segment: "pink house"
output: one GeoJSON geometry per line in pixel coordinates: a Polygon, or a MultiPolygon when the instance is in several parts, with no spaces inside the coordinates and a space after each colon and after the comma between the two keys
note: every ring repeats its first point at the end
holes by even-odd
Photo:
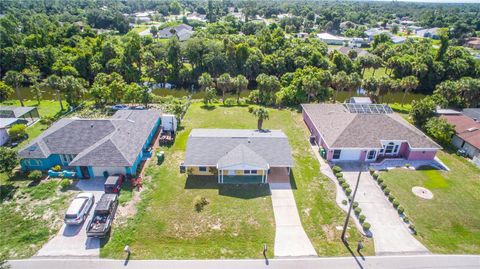
{"type": "Polygon", "coordinates": [[[373,104],[302,104],[303,118],[317,144],[326,150],[326,159],[333,162],[340,161],[358,161],[373,162],[385,158],[402,158],[408,160],[434,160],[437,151],[441,147],[419,130],[391,110],[387,105],[373,104]]]}

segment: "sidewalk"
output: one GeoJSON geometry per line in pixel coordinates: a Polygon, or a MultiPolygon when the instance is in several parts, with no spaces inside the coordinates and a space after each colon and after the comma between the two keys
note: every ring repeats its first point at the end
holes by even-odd
{"type": "Polygon", "coordinates": [[[287,257],[310,256],[318,256],[314,248],[306,234],[302,226],[293,194],[290,183],[270,183],[271,196],[275,219],[276,229],[274,251],[275,257],[287,257]]]}
{"type": "Polygon", "coordinates": [[[13,269],[62,269],[66,268],[71,269],[123,269],[127,268],[132,269],[202,269],[246,269],[266,268],[277,269],[288,269],[317,268],[340,269],[359,269],[363,268],[368,269],[424,269],[440,268],[443,269],[478,269],[480,266],[480,256],[468,255],[430,255],[426,256],[387,256],[365,257],[365,261],[359,258],[357,260],[352,257],[322,258],[298,258],[265,260],[261,259],[255,260],[150,260],[134,260],[128,261],[120,260],[98,259],[39,259],[17,260],[9,261],[13,269]]]}

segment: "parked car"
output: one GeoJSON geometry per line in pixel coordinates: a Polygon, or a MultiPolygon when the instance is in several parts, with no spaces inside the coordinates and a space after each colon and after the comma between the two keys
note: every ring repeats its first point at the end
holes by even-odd
{"type": "Polygon", "coordinates": [[[114,217],[118,206],[118,194],[103,194],[95,207],[94,214],[92,218],[88,224],[86,228],[87,237],[103,238],[109,235],[114,217]]]}
{"type": "Polygon", "coordinates": [[[65,224],[70,225],[77,225],[82,223],[87,217],[89,212],[93,205],[95,201],[95,197],[94,197],[93,193],[81,192],[83,193],[78,194],[75,198],[71,203],[65,215],[64,220],[65,224]]]}
{"type": "Polygon", "coordinates": [[[130,108],[133,110],[145,110],[146,108],[146,107],[142,105],[137,105],[139,106],[134,106],[130,108]]]}
{"type": "Polygon", "coordinates": [[[124,176],[122,175],[114,175],[112,176],[108,176],[104,184],[104,192],[107,193],[119,193],[124,180],[124,176]]]}
{"type": "Polygon", "coordinates": [[[114,110],[127,110],[130,108],[126,105],[122,104],[115,104],[117,105],[113,105],[112,108],[114,110]]]}

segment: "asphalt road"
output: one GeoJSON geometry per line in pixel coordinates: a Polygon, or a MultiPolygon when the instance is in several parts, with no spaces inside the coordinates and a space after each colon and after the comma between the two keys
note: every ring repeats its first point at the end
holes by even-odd
{"type": "Polygon", "coordinates": [[[62,269],[66,268],[71,269],[102,269],[106,268],[113,269],[127,268],[134,269],[147,269],[151,268],[160,269],[224,269],[228,268],[239,269],[253,268],[298,269],[308,268],[335,269],[385,269],[383,268],[393,269],[476,269],[480,268],[480,255],[419,255],[417,256],[380,256],[360,258],[347,257],[335,258],[308,258],[260,260],[133,260],[127,261],[119,260],[97,259],[46,259],[40,258],[24,260],[13,260],[9,262],[13,269],[62,269]]]}

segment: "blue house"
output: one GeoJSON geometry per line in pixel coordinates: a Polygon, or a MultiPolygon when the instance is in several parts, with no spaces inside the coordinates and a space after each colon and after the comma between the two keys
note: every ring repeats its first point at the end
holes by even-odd
{"type": "Polygon", "coordinates": [[[20,163],[23,171],[40,170],[48,170],[59,164],[64,169],[76,172],[78,178],[102,177],[106,175],[116,174],[135,175],[139,165],[161,124],[161,112],[153,110],[119,110],[110,119],[62,119],[55,123],[41,135],[19,151],[20,163]]]}

